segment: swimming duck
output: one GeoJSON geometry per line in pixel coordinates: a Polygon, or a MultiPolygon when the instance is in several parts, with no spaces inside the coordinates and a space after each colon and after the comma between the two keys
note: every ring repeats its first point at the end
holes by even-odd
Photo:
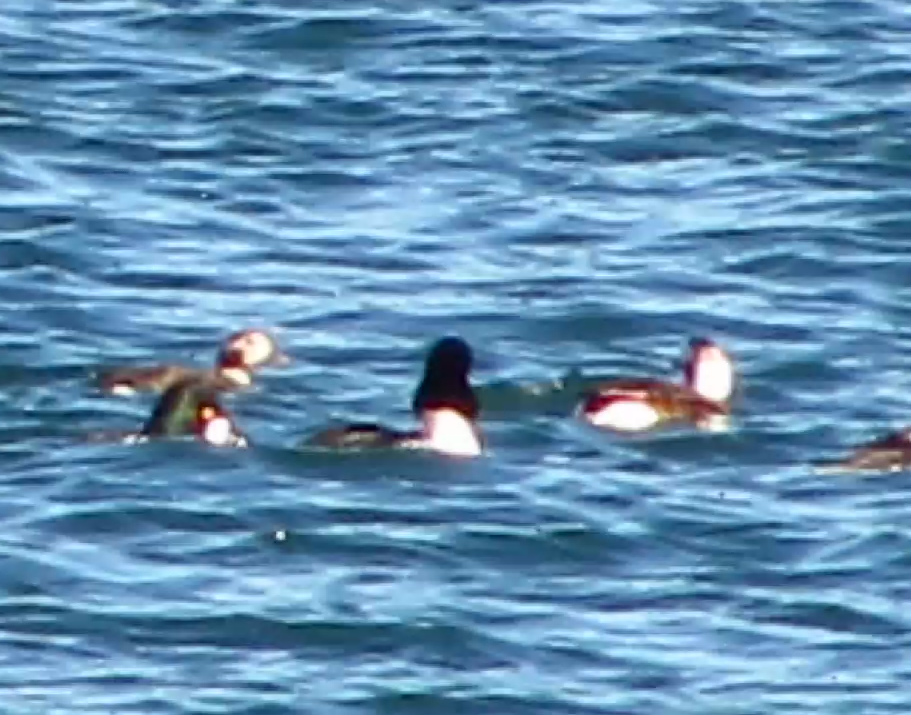
{"type": "Polygon", "coordinates": [[[576,411],[581,418],[595,426],[607,428],[622,432],[639,432],[678,422],[690,423],[704,429],[718,429],[726,426],[736,385],[736,376],[733,360],[723,348],[707,338],[696,338],[689,341],[689,353],[684,367],[682,384],[671,383],[651,378],[614,380],[600,384],[585,394],[576,411]]]}
{"type": "Polygon", "coordinates": [[[98,383],[103,392],[115,395],[129,395],[139,392],[163,392],[176,383],[188,378],[205,379],[213,389],[228,391],[250,386],[254,371],[268,365],[284,365],[291,361],[281,352],[273,336],[264,330],[249,329],[233,333],[224,340],[217,354],[214,367],[206,369],[176,365],[160,365],[144,367],[128,367],[105,370],[100,375],[98,383]]]}
{"type": "Polygon", "coordinates": [[[857,448],[848,456],[844,459],[818,463],[812,466],[817,473],[833,473],[859,471],[900,471],[911,467],[911,427],[907,427],[902,430],[884,436],[857,448]]]}
{"type": "Polygon", "coordinates": [[[457,456],[478,456],[482,450],[481,438],[476,423],[479,412],[478,402],[469,380],[473,359],[471,347],[459,337],[446,337],[436,342],[427,355],[422,378],[413,396],[412,411],[421,421],[421,429],[412,431],[400,431],[372,423],[356,423],[323,431],[312,438],[311,443],[320,446],[338,448],[396,448],[427,449],[457,456]]]}
{"type": "Polygon", "coordinates": [[[159,399],[146,423],[138,433],[129,434],[121,439],[126,443],[137,443],[165,437],[193,436],[201,441],[216,446],[248,447],[248,441],[238,428],[233,417],[219,402],[216,390],[205,381],[191,377],[180,381],[167,388],[159,399]]]}

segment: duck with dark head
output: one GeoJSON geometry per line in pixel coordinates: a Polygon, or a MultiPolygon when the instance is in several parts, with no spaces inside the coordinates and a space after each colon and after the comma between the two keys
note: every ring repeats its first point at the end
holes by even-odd
{"type": "Polygon", "coordinates": [[[477,423],[479,412],[478,401],[469,380],[473,362],[473,353],[467,342],[457,337],[446,337],[436,342],[426,357],[423,375],[412,399],[412,411],[421,422],[421,429],[411,431],[400,431],[373,423],[356,423],[321,431],[310,440],[311,444],[325,447],[355,449],[382,448],[401,448],[426,449],[456,456],[476,456],[482,453],[482,443],[477,423]]]}
{"type": "Polygon", "coordinates": [[[601,383],[585,394],[576,411],[581,418],[592,425],[620,432],[643,432],[674,423],[688,423],[702,429],[711,430],[722,429],[727,426],[737,382],[733,359],[722,347],[707,338],[694,338],[689,341],[688,356],[684,366],[682,383],[672,383],[653,378],[620,379],[601,383]]]}
{"type": "Polygon", "coordinates": [[[279,348],[275,339],[269,332],[259,329],[248,329],[233,333],[224,340],[217,353],[214,366],[210,368],[201,368],[172,364],[114,368],[101,371],[98,382],[101,391],[113,395],[129,395],[139,392],[163,392],[176,383],[191,378],[206,382],[214,389],[221,391],[237,390],[250,386],[255,372],[267,366],[286,365],[290,360],[279,348]]]}

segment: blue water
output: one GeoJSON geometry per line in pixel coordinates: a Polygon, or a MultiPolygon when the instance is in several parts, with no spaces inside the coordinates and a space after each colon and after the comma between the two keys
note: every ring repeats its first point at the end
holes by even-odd
{"type": "Polygon", "coordinates": [[[608,715],[907,714],[911,709],[910,477],[817,476],[805,465],[910,422],[911,247],[911,9],[896,0],[537,2],[222,0],[11,0],[0,13],[0,521],[0,711],[14,715],[62,713],[608,715]],[[177,442],[134,447],[85,442],[89,431],[138,427],[153,402],[100,397],[90,382],[101,365],[160,360],[207,363],[223,335],[249,325],[273,325],[295,364],[263,375],[256,391],[229,402],[257,447],[225,452],[177,442]],[[736,354],[745,384],[740,411],[730,434],[672,432],[634,440],[591,435],[570,419],[573,375],[674,374],[687,337],[711,335],[736,354]],[[475,345],[489,456],[468,462],[415,454],[337,455],[296,451],[295,443],[335,420],[369,418],[408,427],[410,394],[428,343],[451,332],[475,345]]]}

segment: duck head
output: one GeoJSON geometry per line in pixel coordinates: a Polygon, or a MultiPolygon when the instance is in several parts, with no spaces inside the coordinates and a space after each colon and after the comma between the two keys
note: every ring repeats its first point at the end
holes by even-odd
{"type": "Polygon", "coordinates": [[[445,453],[462,456],[474,456],[481,453],[482,445],[475,422],[479,412],[478,402],[470,383],[469,377],[473,362],[473,353],[467,342],[460,338],[450,336],[437,341],[430,350],[425,361],[424,372],[413,399],[412,409],[422,422],[425,443],[432,449],[445,453]]]}
{"type": "Polygon", "coordinates": [[[216,369],[222,374],[241,384],[250,384],[252,373],[261,367],[287,365],[291,359],[281,351],[274,337],[263,329],[248,329],[231,334],[224,340],[216,358],[216,369]]]}
{"type": "Polygon", "coordinates": [[[736,373],[733,360],[727,352],[716,343],[706,338],[692,338],[689,343],[689,355],[684,367],[684,384],[704,399],[721,404],[729,402],[733,396],[736,385],[736,373]]]}

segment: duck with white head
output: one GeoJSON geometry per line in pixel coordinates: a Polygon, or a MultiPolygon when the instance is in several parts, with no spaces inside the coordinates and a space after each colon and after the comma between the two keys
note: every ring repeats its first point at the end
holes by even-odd
{"type": "Polygon", "coordinates": [[[100,372],[98,385],[102,392],[112,395],[124,396],[142,392],[162,393],[179,382],[192,378],[207,382],[212,388],[221,391],[237,390],[250,386],[257,371],[269,366],[285,366],[291,361],[279,348],[276,340],[271,332],[260,328],[250,328],[233,333],[225,338],[217,352],[214,365],[209,368],[194,367],[176,364],[162,364],[143,366],[133,366],[105,369],[100,372]]]}
{"type": "Polygon", "coordinates": [[[737,381],[733,359],[718,343],[706,338],[690,339],[681,383],[674,383],[652,378],[619,379],[601,383],[584,395],[576,410],[578,416],[594,426],[627,433],[643,432],[674,423],[687,423],[708,431],[719,431],[727,428],[737,381]]]}

